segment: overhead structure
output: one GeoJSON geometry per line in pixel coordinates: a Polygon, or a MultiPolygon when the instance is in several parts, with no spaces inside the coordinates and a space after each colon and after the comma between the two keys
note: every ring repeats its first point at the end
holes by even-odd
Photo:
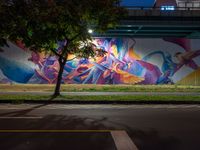
{"type": "Polygon", "coordinates": [[[200,0],[156,0],[154,6],[149,7],[140,6],[142,7],[134,6],[125,6],[128,10],[128,16],[120,21],[120,24],[116,28],[108,30],[106,34],[98,34],[92,33],[96,37],[123,37],[152,38],[173,37],[196,38],[200,38],[200,0]],[[184,6],[186,7],[179,7],[184,6]],[[199,7],[192,7],[197,6],[199,7]]]}

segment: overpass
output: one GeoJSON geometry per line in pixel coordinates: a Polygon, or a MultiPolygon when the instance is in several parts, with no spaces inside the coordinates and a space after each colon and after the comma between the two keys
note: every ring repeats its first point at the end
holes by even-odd
{"type": "Polygon", "coordinates": [[[128,15],[120,21],[119,25],[113,29],[109,29],[105,34],[96,34],[94,33],[93,37],[125,37],[144,38],[148,38],[171,37],[177,37],[182,38],[180,37],[189,38],[200,38],[200,7],[175,7],[167,9],[166,8],[158,7],[137,7],[133,6],[135,7],[125,7],[128,11],[128,15]]]}

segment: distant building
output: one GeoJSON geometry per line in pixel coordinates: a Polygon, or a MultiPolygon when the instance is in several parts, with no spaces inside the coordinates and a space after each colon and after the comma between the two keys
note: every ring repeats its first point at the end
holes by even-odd
{"type": "Polygon", "coordinates": [[[200,7],[200,0],[176,0],[177,2],[177,6],[180,7],[200,7]]]}
{"type": "Polygon", "coordinates": [[[161,8],[161,10],[200,10],[200,0],[122,0],[120,4],[123,6],[135,8],[139,8],[146,9],[154,7],[159,8],[161,8]]]}
{"type": "Polygon", "coordinates": [[[177,5],[177,4],[176,0],[157,0],[155,4],[156,7],[168,6],[172,6],[176,7],[177,5]]]}
{"type": "Polygon", "coordinates": [[[176,7],[180,9],[188,9],[192,10],[196,9],[200,9],[200,0],[156,0],[155,7],[161,7],[167,10],[171,10],[173,8],[175,9],[176,7]]]}

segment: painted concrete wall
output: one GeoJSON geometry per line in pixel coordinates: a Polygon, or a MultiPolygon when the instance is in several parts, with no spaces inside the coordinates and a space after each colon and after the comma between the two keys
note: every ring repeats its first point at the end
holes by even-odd
{"type": "MultiPolygon", "coordinates": [[[[106,51],[106,55],[97,57],[94,59],[75,59],[66,63],[62,83],[89,84],[172,84],[176,83],[180,84],[195,85],[199,85],[200,75],[199,67],[200,65],[200,39],[176,39],[172,38],[164,39],[149,39],[111,38],[103,38],[99,39],[94,39],[94,43],[106,51]]],[[[0,53],[0,83],[31,83],[51,84],[55,83],[59,68],[57,58],[54,56],[47,55],[43,53],[36,53],[22,47],[22,45],[9,42],[10,47],[2,47],[0,53]]]]}

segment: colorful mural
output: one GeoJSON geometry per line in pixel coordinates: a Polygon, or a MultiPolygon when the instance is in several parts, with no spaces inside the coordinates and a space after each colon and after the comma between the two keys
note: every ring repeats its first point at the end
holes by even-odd
{"type": "MultiPolygon", "coordinates": [[[[62,82],[70,84],[174,84],[183,79],[193,72],[199,69],[200,61],[200,39],[180,39],[175,38],[155,39],[142,39],[120,38],[99,38],[94,40],[94,44],[103,49],[107,53],[104,55],[100,55],[97,57],[89,59],[75,59],[67,62],[64,69],[63,78],[62,82]]],[[[52,84],[56,83],[56,79],[59,71],[59,65],[56,56],[52,56],[44,53],[37,53],[29,51],[23,44],[8,42],[9,47],[2,47],[0,50],[0,83],[31,83],[52,84]]],[[[63,46],[61,42],[59,46],[63,46]]]]}

